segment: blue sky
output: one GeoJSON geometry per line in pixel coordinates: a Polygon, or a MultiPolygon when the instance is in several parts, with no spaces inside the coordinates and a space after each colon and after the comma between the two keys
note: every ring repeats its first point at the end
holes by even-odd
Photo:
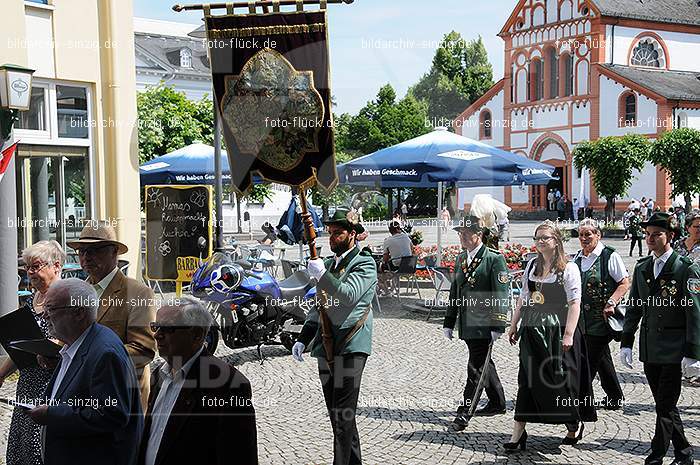
{"type": "MultiPolygon", "coordinates": [[[[373,98],[382,85],[390,83],[401,97],[429,69],[436,45],[447,32],[454,29],[467,40],[482,36],[494,69],[494,82],[503,77],[503,42],[497,35],[516,4],[515,0],[357,0],[351,5],[329,5],[332,89],[337,104],[336,113],[348,112],[354,114],[373,98]]],[[[133,0],[135,16],[201,25],[202,11],[176,13],[170,8],[177,0],[133,0]]]]}

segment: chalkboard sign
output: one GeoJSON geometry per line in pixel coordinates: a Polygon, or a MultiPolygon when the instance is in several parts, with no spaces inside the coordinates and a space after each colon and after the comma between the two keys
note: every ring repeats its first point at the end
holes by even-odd
{"type": "Polygon", "coordinates": [[[213,224],[212,187],[204,185],[181,186],[173,185],[145,186],[146,218],[146,279],[186,282],[190,281],[199,264],[199,258],[206,259],[212,252],[213,224]],[[206,245],[202,250],[198,244],[200,236],[206,240],[206,245]]]}

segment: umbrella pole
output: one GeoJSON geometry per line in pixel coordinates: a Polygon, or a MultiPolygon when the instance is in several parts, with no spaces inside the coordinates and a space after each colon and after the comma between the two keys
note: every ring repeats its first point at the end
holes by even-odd
{"type": "Polygon", "coordinates": [[[438,267],[442,266],[442,235],[441,231],[442,227],[441,222],[441,217],[443,198],[443,182],[438,182],[437,222],[437,260],[436,262],[438,267]]]}
{"type": "MultiPolygon", "coordinates": [[[[321,291],[322,296],[316,302],[321,328],[322,343],[325,354],[325,358],[329,367],[333,367],[334,355],[333,340],[331,330],[331,323],[326,309],[327,295],[325,291],[321,291]]],[[[307,208],[306,191],[306,186],[300,186],[299,193],[302,212],[301,215],[309,248],[310,260],[318,258],[318,253],[315,242],[317,235],[313,223],[312,217],[307,208]]]]}
{"type": "Polygon", "coordinates": [[[215,206],[216,210],[215,237],[215,249],[218,250],[223,247],[223,224],[222,201],[223,193],[222,174],[221,151],[220,116],[217,107],[217,101],[213,92],[214,110],[214,132],[213,136],[214,148],[215,185],[215,206]]]}

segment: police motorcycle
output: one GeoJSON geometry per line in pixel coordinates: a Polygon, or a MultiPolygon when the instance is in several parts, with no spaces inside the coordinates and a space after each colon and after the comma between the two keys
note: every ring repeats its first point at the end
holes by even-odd
{"type": "Polygon", "coordinates": [[[211,354],[216,350],[220,336],[226,346],[233,349],[238,348],[257,346],[259,360],[263,360],[261,346],[280,343],[290,352],[301,330],[307,314],[315,304],[316,290],[311,279],[306,270],[295,271],[291,276],[279,282],[268,272],[263,270],[264,261],[254,258],[250,261],[239,259],[236,253],[217,251],[201,264],[194,274],[190,286],[192,295],[206,302],[209,310],[215,322],[207,336],[207,351],[211,354]]]}

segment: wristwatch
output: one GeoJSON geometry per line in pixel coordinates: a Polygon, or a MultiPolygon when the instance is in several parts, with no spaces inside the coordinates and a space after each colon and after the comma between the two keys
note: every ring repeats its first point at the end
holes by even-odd
{"type": "Polygon", "coordinates": [[[607,300],[606,304],[609,306],[615,307],[617,304],[617,302],[611,298],[607,300]]]}

